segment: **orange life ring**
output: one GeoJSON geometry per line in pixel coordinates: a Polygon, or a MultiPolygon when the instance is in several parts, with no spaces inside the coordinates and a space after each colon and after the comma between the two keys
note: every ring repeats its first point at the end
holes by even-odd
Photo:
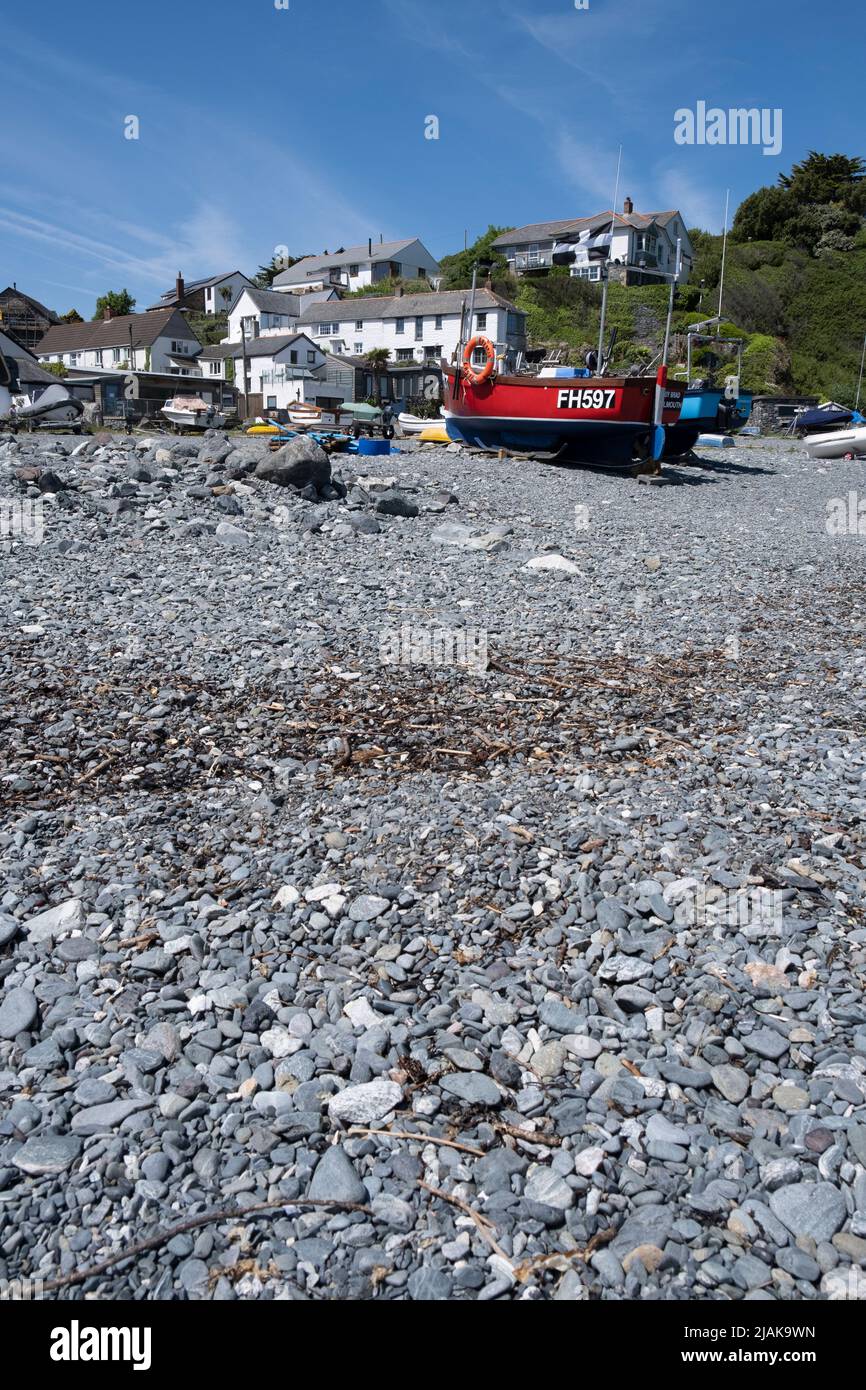
{"type": "Polygon", "coordinates": [[[466,379],[470,385],[475,386],[482,384],[490,378],[495,370],[496,356],[494,344],[485,336],[477,335],[466,344],[463,356],[463,364],[466,379]],[[472,364],[472,358],[475,350],[480,347],[484,349],[487,360],[481,368],[476,370],[472,364]]]}

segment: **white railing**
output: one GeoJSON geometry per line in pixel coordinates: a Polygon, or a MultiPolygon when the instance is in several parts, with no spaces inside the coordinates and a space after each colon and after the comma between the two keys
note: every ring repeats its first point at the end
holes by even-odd
{"type": "Polygon", "coordinates": [[[288,366],[283,368],[262,373],[261,380],[263,385],[280,385],[290,381],[312,377],[316,374],[310,369],[300,366],[288,366]]]}

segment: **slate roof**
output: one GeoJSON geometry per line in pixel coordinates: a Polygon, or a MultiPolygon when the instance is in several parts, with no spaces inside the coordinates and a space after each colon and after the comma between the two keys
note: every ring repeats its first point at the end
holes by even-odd
{"type": "MultiPolygon", "coordinates": [[[[430,317],[437,315],[459,314],[464,303],[468,304],[470,292],[466,290],[454,290],[399,296],[362,296],[356,299],[337,301],[308,308],[299,317],[299,325],[323,322],[346,324],[350,332],[356,321],[403,318],[430,317]]],[[[502,308],[512,312],[522,312],[504,298],[486,289],[476,290],[475,311],[502,308]]]]}
{"type": "MultiPolygon", "coordinates": [[[[306,341],[312,349],[315,345],[303,332],[284,335],[278,334],[266,335],[247,341],[246,350],[248,357],[273,356],[296,342],[306,341]]],[[[243,345],[240,341],[232,343],[222,343],[204,350],[199,361],[229,358],[236,360],[243,357],[243,345]]]]}
{"type": "Polygon", "coordinates": [[[371,251],[367,243],[347,249],[337,253],[306,257],[276,277],[274,283],[292,284],[304,279],[315,278],[323,272],[332,267],[343,267],[353,264],[375,263],[392,259],[408,247],[419,241],[418,236],[397,241],[373,244],[371,251]]]}
{"type": "MultiPolygon", "coordinates": [[[[243,273],[237,270],[191,281],[184,281],[184,299],[189,294],[201,289],[216,285],[234,275],[243,273]]],[[[154,309],[176,305],[178,301],[176,286],[161,294],[157,303],[149,307],[154,309]]]]}
{"type": "Polygon", "coordinates": [[[195,335],[178,309],[169,307],[136,314],[115,317],[107,321],[103,319],[80,323],[56,324],[50,327],[37,346],[36,351],[39,356],[83,350],[130,346],[130,327],[132,330],[132,344],[134,348],[151,346],[157,339],[165,334],[173,319],[177,319],[176,336],[198,341],[195,335]]]}
{"type": "Polygon", "coordinates": [[[637,230],[642,230],[654,223],[665,227],[672,218],[678,215],[676,210],[651,213],[613,214],[610,209],[587,217],[529,224],[502,234],[491,245],[498,249],[530,242],[553,239],[608,224],[613,218],[617,226],[630,226],[637,230]]]}

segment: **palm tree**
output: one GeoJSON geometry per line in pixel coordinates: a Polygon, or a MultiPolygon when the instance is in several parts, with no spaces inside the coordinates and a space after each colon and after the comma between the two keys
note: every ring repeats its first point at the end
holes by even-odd
{"type": "Polygon", "coordinates": [[[381,406],[382,399],[381,392],[381,383],[380,379],[382,371],[387,369],[390,358],[389,350],[382,348],[370,350],[364,357],[365,366],[372,375],[374,383],[374,394],[377,404],[381,406]]]}

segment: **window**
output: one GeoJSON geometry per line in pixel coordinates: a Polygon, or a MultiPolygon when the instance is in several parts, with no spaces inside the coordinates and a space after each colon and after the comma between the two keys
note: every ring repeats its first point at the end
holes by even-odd
{"type": "Polygon", "coordinates": [[[349,276],[357,276],[359,272],[359,264],[350,264],[349,269],[349,276]]]}
{"type": "Polygon", "coordinates": [[[473,352],[472,361],[474,366],[481,366],[485,365],[487,358],[486,351],[482,348],[476,348],[473,352]]]}
{"type": "Polygon", "coordinates": [[[423,335],[424,320],[423,316],[417,316],[415,320],[415,341],[418,342],[422,341],[423,335]]]}
{"type": "Polygon", "coordinates": [[[441,314],[435,316],[435,328],[437,331],[441,331],[443,326],[443,317],[441,314]]]}
{"type": "Polygon", "coordinates": [[[95,364],[98,368],[103,366],[103,352],[100,350],[96,350],[94,354],[95,360],[95,364]]]}
{"type": "Polygon", "coordinates": [[[405,322],[404,318],[397,318],[395,322],[395,332],[398,334],[403,334],[405,329],[405,322]]]}
{"type": "Polygon", "coordinates": [[[290,350],[290,364],[294,365],[298,363],[298,354],[297,350],[290,350]]]}
{"type": "Polygon", "coordinates": [[[315,330],[316,336],[327,337],[331,337],[336,336],[339,332],[339,323],[323,323],[316,326],[315,330]]]}
{"type": "Polygon", "coordinates": [[[427,273],[425,267],[418,267],[417,278],[422,279],[426,279],[427,273]]]}
{"type": "Polygon", "coordinates": [[[412,349],[398,349],[396,353],[397,362],[408,361],[414,361],[414,353],[412,349]]]}
{"type": "Polygon", "coordinates": [[[209,364],[209,375],[217,375],[217,376],[221,374],[221,363],[218,361],[211,361],[209,364]]]}
{"type": "Polygon", "coordinates": [[[355,332],[363,331],[363,320],[357,320],[356,318],[355,325],[355,332]]]}
{"type": "Polygon", "coordinates": [[[79,352],[70,352],[69,357],[69,366],[75,366],[78,364],[79,352]]]}
{"type": "Polygon", "coordinates": [[[316,360],[316,352],[313,350],[307,350],[307,360],[308,364],[314,364],[316,360]]]}
{"type": "Polygon", "coordinates": [[[363,342],[354,342],[354,351],[355,355],[359,355],[363,354],[363,342]]]}
{"type": "Polygon", "coordinates": [[[118,348],[114,348],[112,351],[112,363],[117,364],[121,359],[121,350],[118,348]]]}
{"type": "Polygon", "coordinates": [[[576,278],[581,278],[587,280],[596,282],[601,280],[601,268],[597,265],[578,267],[576,270],[576,278]]]}
{"type": "Polygon", "coordinates": [[[185,354],[187,350],[187,344],[181,340],[171,340],[171,352],[174,354],[185,354]]]}
{"type": "Polygon", "coordinates": [[[436,345],[434,346],[429,346],[425,348],[425,359],[428,361],[437,361],[441,359],[442,355],[442,345],[436,345]]]}
{"type": "Polygon", "coordinates": [[[479,331],[487,328],[487,313],[478,313],[476,316],[476,326],[479,331]]]}
{"type": "Polygon", "coordinates": [[[267,399],[266,405],[268,409],[277,409],[277,401],[276,396],[268,396],[267,399]]]}

